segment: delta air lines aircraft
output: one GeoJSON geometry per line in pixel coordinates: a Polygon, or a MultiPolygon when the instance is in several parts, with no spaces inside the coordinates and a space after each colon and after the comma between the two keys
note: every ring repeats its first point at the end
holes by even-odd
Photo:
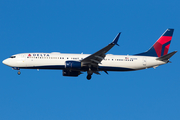
{"type": "Polygon", "coordinates": [[[168,52],[174,29],[167,29],[151,48],[145,52],[133,55],[118,55],[106,54],[113,46],[118,45],[117,43],[121,33],[118,34],[112,42],[105,47],[96,52],[92,54],[67,54],[54,52],[52,53],[24,53],[12,55],[11,57],[4,60],[3,63],[4,64],[8,66],[13,68],[14,70],[18,70],[18,75],[20,75],[21,74],[20,69],[49,69],[62,70],[63,77],[64,76],[70,76],[75,77],[79,76],[83,72],[87,72],[87,79],[90,80],[93,73],[100,75],[99,71],[103,71],[108,74],[107,70],[108,71],[131,71],[144,69],[151,68],[156,68],[157,66],[165,64],[169,62],[169,59],[178,51],[176,51],[169,53],[168,52]]]}

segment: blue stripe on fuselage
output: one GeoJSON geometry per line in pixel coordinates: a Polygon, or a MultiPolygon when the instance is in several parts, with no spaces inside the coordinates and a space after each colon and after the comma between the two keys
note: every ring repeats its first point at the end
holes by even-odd
{"type": "MultiPolygon", "coordinates": [[[[92,68],[93,71],[134,71],[135,69],[126,68],[120,67],[113,67],[103,66],[99,66],[97,70],[97,68],[92,68]]],[[[27,67],[20,67],[20,69],[48,69],[61,70],[66,69],[64,65],[51,65],[49,66],[41,66],[27,67]]],[[[88,71],[89,69],[90,68],[84,67],[80,69],[74,69],[72,70],[84,71],[88,71]]]]}
{"type": "Polygon", "coordinates": [[[65,66],[63,65],[52,65],[48,66],[41,66],[27,67],[19,67],[22,69],[49,69],[60,70],[65,69],[65,66]]]}
{"type": "Polygon", "coordinates": [[[126,68],[120,67],[111,67],[103,66],[99,66],[99,70],[102,71],[134,71],[135,69],[126,68]]]}

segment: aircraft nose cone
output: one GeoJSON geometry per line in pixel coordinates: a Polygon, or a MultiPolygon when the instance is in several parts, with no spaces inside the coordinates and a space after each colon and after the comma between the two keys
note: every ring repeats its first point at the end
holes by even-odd
{"type": "Polygon", "coordinates": [[[8,60],[6,59],[1,62],[6,65],[8,64],[8,60]]]}
{"type": "Polygon", "coordinates": [[[2,63],[5,64],[6,64],[6,60],[3,60],[2,63]]]}

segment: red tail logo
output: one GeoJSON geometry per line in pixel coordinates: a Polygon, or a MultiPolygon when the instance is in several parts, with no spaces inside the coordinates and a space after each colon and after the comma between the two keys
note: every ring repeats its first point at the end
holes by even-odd
{"type": "Polygon", "coordinates": [[[165,55],[168,53],[169,48],[172,37],[173,36],[161,36],[158,40],[153,46],[155,50],[158,57],[165,55]]]}
{"type": "Polygon", "coordinates": [[[170,46],[170,44],[174,30],[175,29],[167,29],[163,34],[155,43],[148,51],[138,54],[135,55],[149,56],[160,57],[167,54],[170,46]]]}

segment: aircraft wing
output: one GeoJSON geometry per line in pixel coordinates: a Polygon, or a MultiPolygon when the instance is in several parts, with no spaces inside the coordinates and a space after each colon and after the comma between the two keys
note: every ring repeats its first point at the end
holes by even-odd
{"type": "Polygon", "coordinates": [[[85,58],[80,61],[83,65],[88,66],[88,65],[91,66],[99,66],[97,65],[102,63],[100,62],[105,58],[106,54],[104,53],[107,53],[114,45],[118,45],[119,46],[117,43],[120,35],[122,33],[118,33],[118,34],[115,38],[112,43],[111,43],[105,47],[98,51],[93,54],[92,54],[85,58]]]}

